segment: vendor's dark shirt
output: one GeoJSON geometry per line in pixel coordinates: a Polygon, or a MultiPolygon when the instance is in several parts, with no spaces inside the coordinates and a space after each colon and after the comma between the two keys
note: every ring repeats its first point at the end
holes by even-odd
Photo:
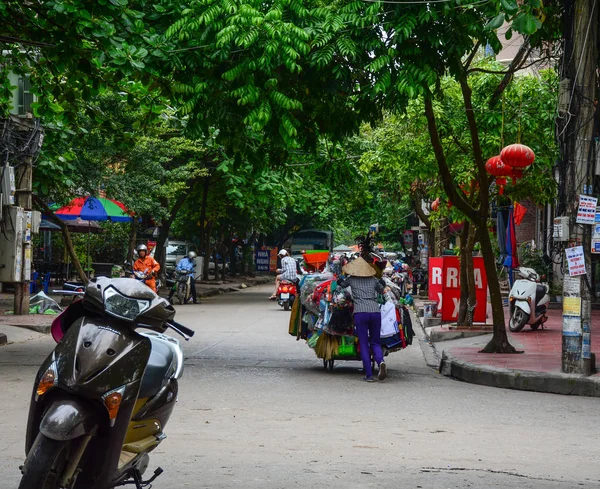
{"type": "Polygon", "coordinates": [[[338,281],[338,285],[342,287],[351,287],[353,303],[354,303],[354,313],[376,313],[380,312],[380,307],[377,301],[377,294],[383,292],[384,288],[383,282],[374,277],[357,277],[352,276],[338,281]]]}

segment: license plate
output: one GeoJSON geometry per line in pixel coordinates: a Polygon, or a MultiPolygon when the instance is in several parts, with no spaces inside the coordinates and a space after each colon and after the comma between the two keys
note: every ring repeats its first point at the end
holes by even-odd
{"type": "Polygon", "coordinates": [[[289,293],[281,293],[280,298],[281,300],[285,300],[289,299],[289,293]]]}

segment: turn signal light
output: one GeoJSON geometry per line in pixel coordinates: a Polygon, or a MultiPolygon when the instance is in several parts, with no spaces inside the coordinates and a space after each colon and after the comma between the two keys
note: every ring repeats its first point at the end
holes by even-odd
{"type": "Polygon", "coordinates": [[[52,364],[43,375],[38,385],[36,392],[38,396],[42,396],[57,384],[57,378],[56,373],[54,369],[54,364],[52,364]]]}
{"type": "Polygon", "coordinates": [[[114,426],[116,419],[123,397],[125,386],[114,390],[107,393],[103,397],[104,404],[108,412],[111,427],[114,426]]]}

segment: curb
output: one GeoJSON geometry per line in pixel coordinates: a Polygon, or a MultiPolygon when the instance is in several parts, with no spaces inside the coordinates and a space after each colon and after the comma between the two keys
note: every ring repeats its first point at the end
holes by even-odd
{"type": "Polygon", "coordinates": [[[429,328],[429,332],[426,328],[425,333],[428,337],[430,342],[437,343],[435,342],[448,341],[458,339],[474,337],[492,334],[492,331],[469,331],[461,330],[441,332],[433,328],[429,328]]]}
{"type": "Polygon", "coordinates": [[[19,327],[21,328],[30,330],[38,333],[45,334],[49,334],[51,331],[51,325],[28,325],[24,324],[18,325],[13,325],[7,324],[8,326],[19,327]]]}
{"type": "Polygon", "coordinates": [[[440,364],[440,371],[443,375],[470,383],[494,387],[556,394],[595,397],[600,397],[600,378],[560,373],[544,373],[522,370],[498,368],[475,364],[458,359],[444,350],[440,364]]]}
{"type": "Polygon", "coordinates": [[[439,355],[433,343],[429,340],[420,318],[413,308],[409,308],[409,313],[410,313],[414,331],[420,346],[426,363],[428,367],[438,370],[440,364],[439,355]]]}
{"type": "MultiPolygon", "coordinates": [[[[241,287],[241,283],[235,283],[233,284],[224,284],[220,287],[217,287],[210,290],[202,291],[197,291],[197,295],[199,298],[204,297],[209,297],[218,295],[230,292],[237,292],[246,289],[241,287]]],[[[262,278],[256,278],[243,283],[247,286],[245,287],[248,288],[259,285],[262,285],[273,282],[273,277],[264,277],[262,278]]]]}

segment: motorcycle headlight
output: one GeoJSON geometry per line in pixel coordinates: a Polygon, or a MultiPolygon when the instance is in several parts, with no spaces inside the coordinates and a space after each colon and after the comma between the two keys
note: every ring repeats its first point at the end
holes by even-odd
{"type": "Polygon", "coordinates": [[[131,298],[124,296],[117,289],[110,287],[104,291],[104,303],[106,312],[113,316],[132,321],[143,312],[150,307],[150,301],[131,298]]]}

